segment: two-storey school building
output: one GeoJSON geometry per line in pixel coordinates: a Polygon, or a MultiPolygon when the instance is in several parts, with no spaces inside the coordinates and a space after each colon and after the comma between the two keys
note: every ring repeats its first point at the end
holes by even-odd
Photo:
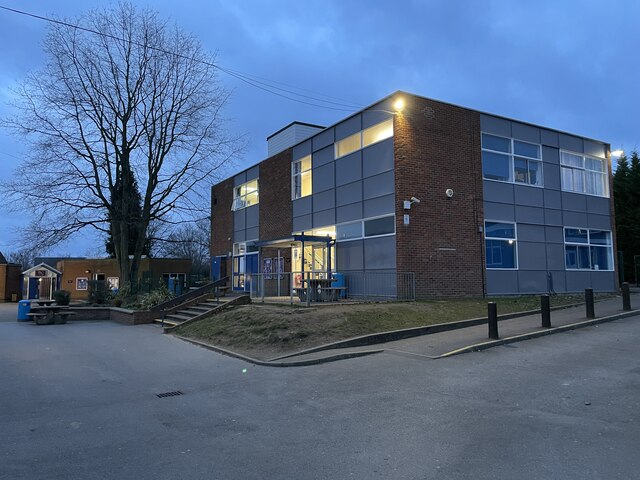
{"type": "Polygon", "coordinates": [[[557,292],[577,292],[589,287],[597,291],[614,291],[617,287],[610,147],[607,143],[402,92],[397,92],[327,128],[295,121],[268,138],[268,158],[212,187],[212,272],[214,277],[229,276],[235,290],[247,289],[252,275],[270,269],[291,272],[414,272],[416,297],[557,292]]]}

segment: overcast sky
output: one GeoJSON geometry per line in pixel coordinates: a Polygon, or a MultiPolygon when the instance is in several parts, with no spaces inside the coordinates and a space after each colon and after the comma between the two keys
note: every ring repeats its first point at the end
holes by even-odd
{"type": "MultiPolygon", "coordinates": [[[[225,67],[366,106],[396,90],[404,90],[431,98],[599,139],[630,152],[640,141],[640,61],[640,4],[637,0],[531,1],[450,0],[434,1],[272,1],[159,0],[152,2],[133,0],[137,5],[150,6],[198,37],[206,49],[218,52],[218,62],[225,67]]],[[[244,156],[238,160],[235,171],[266,158],[266,137],[294,120],[329,125],[349,114],[294,102],[263,91],[221,74],[220,81],[234,92],[226,111],[233,132],[248,134],[249,146],[244,156]]],[[[47,27],[45,22],[0,10],[0,115],[7,115],[11,88],[29,72],[42,66],[41,42],[47,27]]],[[[95,0],[73,1],[0,0],[2,5],[41,15],[72,19],[86,9],[107,3],[95,0]]],[[[0,178],[10,177],[29,145],[0,130],[0,178]]],[[[16,250],[20,243],[15,228],[23,221],[2,211],[0,218],[0,251],[16,250]]],[[[57,248],[51,253],[103,256],[101,243],[86,238],[57,248]]]]}

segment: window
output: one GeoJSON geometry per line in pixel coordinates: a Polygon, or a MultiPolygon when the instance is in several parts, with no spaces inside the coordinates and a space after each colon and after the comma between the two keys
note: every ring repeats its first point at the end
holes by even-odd
{"type": "Polygon", "coordinates": [[[560,156],[561,164],[561,172],[562,190],[605,197],[609,196],[608,170],[606,160],[579,154],[562,151],[560,156]]]}
{"type": "Polygon", "coordinates": [[[365,237],[375,236],[395,233],[395,216],[388,216],[364,221],[364,233],[365,237]]]}
{"type": "Polygon", "coordinates": [[[391,137],[393,136],[393,119],[391,118],[350,136],[335,143],[335,157],[336,159],[354,152],[363,148],[391,137]]]}
{"type": "Polygon", "coordinates": [[[612,240],[610,231],[575,228],[565,228],[564,232],[565,238],[565,260],[566,268],[570,270],[605,270],[610,271],[614,270],[612,240]]]}
{"type": "Polygon", "coordinates": [[[483,175],[485,179],[539,186],[543,185],[541,153],[540,145],[482,133],[482,151],[483,175]]]}
{"type": "Polygon", "coordinates": [[[255,179],[234,188],[234,198],[232,206],[233,211],[239,210],[256,204],[259,202],[258,179],[255,179]]]}
{"type": "Polygon", "coordinates": [[[310,195],[312,192],[312,165],[311,154],[305,157],[292,163],[292,199],[298,199],[310,195]]]}
{"type": "Polygon", "coordinates": [[[358,239],[363,237],[363,224],[362,220],[357,222],[353,222],[336,226],[336,241],[341,241],[345,240],[358,239]]]}
{"type": "Polygon", "coordinates": [[[108,277],[107,280],[107,285],[109,290],[118,290],[119,288],[119,277],[108,277]]]}
{"type": "Polygon", "coordinates": [[[88,278],[86,277],[77,277],[76,280],[76,290],[80,291],[84,290],[84,291],[88,290],[88,278]]]}
{"type": "Polygon", "coordinates": [[[516,229],[515,224],[511,223],[502,223],[485,221],[485,231],[486,261],[487,269],[517,269],[516,229]]]}

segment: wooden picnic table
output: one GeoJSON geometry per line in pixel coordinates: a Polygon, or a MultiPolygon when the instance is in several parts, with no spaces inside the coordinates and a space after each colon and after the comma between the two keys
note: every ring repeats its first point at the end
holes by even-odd
{"type": "Polygon", "coordinates": [[[33,307],[27,315],[39,325],[58,324],[62,324],[66,323],[69,316],[75,315],[75,313],[66,311],[70,307],[66,305],[54,305],[50,304],[37,307],[33,307]]]}
{"type": "Polygon", "coordinates": [[[36,303],[41,306],[50,306],[56,301],[54,300],[35,300],[36,303]]]}
{"type": "Polygon", "coordinates": [[[340,294],[346,291],[346,287],[333,287],[332,284],[338,280],[334,278],[324,279],[326,278],[318,278],[314,279],[302,279],[303,284],[308,284],[308,287],[296,288],[295,290],[301,301],[305,302],[308,291],[310,296],[310,302],[333,302],[338,301],[340,294]]]}

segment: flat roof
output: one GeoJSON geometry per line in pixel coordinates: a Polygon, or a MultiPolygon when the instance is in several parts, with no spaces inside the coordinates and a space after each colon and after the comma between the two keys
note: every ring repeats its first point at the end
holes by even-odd
{"type": "Polygon", "coordinates": [[[303,122],[297,121],[293,121],[272,134],[267,137],[267,141],[273,137],[294,125],[300,125],[314,128],[318,128],[322,130],[326,129],[327,128],[323,126],[310,123],[303,122]]]}

